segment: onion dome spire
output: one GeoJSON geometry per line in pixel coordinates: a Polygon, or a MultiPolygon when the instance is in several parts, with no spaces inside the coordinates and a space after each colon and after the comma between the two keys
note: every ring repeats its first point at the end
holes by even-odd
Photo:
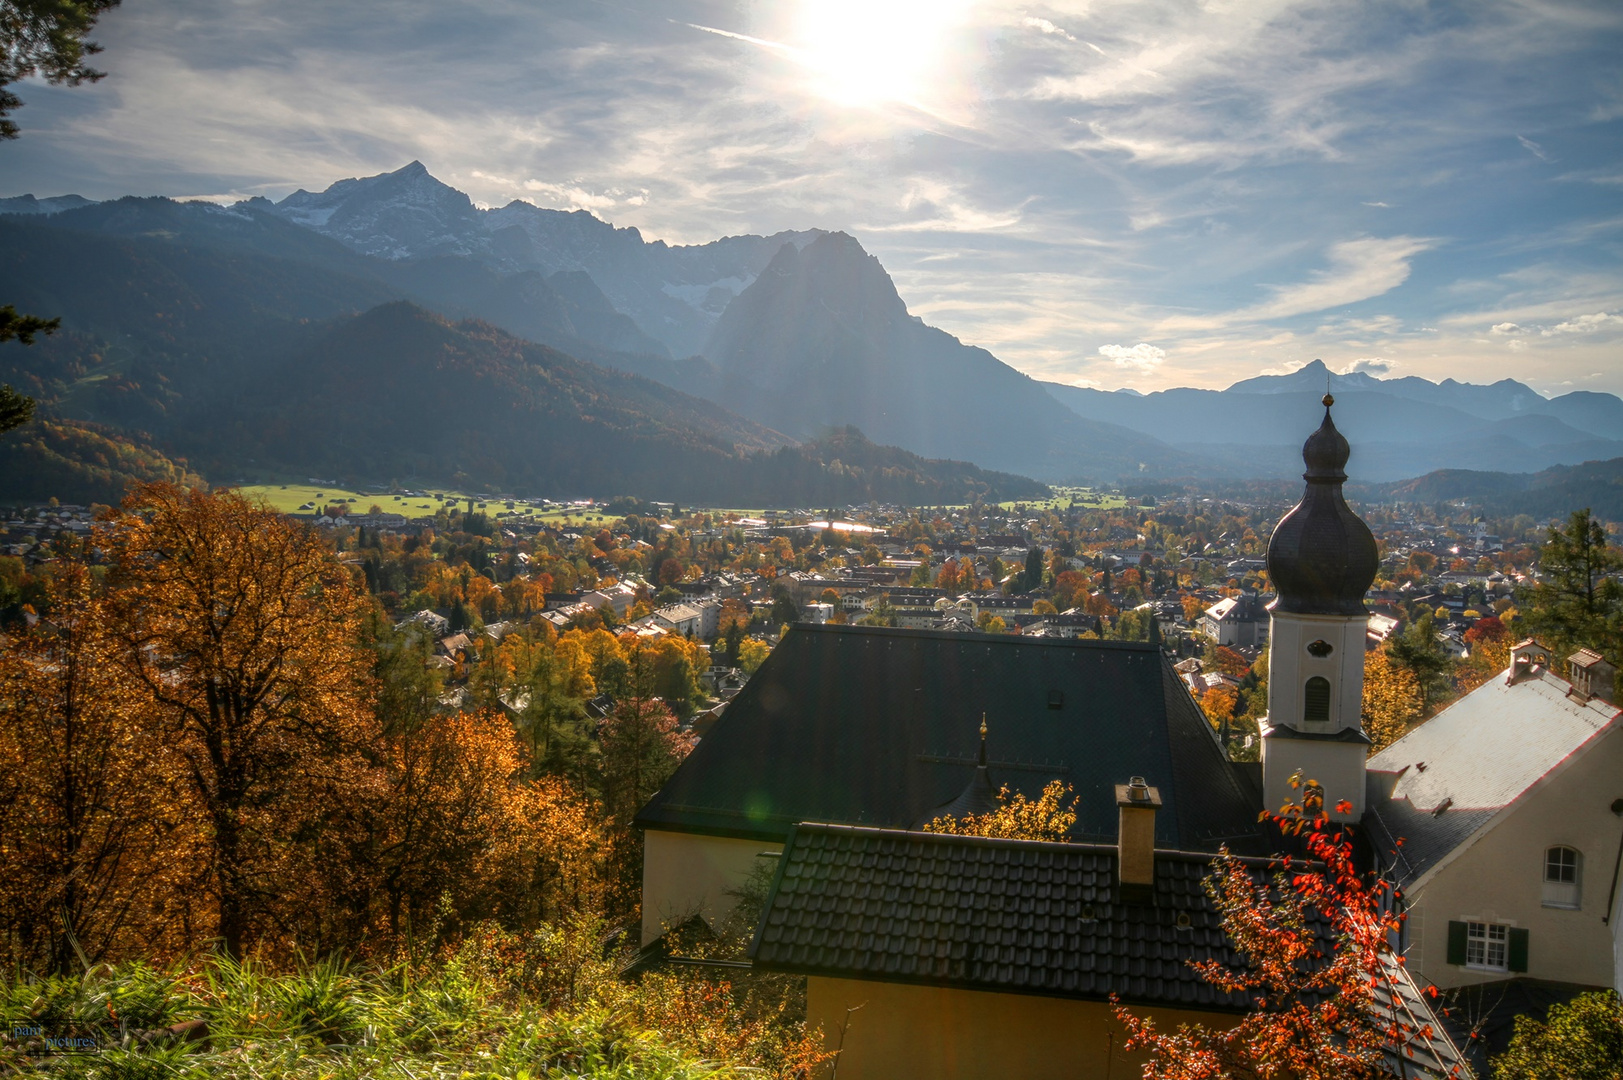
{"type": "Polygon", "coordinates": [[[1330,411],[1335,399],[1328,393],[1324,397],[1325,415],[1321,425],[1303,444],[1305,490],[1302,499],[1277,525],[1268,545],[1267,570],[1278,595],[1273,610],[1297,614],[1364,615],[1364,597],[1375,578],[1379,563],[1377,545],[1367,525],[1348,507],[1342,492],[1351,446],[1335,426],[1330,411]]]}

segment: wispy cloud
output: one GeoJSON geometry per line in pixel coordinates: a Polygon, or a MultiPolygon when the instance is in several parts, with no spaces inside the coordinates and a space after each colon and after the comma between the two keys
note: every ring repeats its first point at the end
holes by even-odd
{"type": "Polygon", "coordinates": [[[1553,160],[1539,144],[1519,134],[1516,137],[1521,146],[1540,160],[1546,162],[1550,162],[1553,160]]]}
{"type": "Polygon", "coordinates": [[[1387,238],[1362,238],[1336,243],[1327,254],[1331,267],[1313,273],[1306,282],[1273,287],[1270,299],[1236,313],[1235,318],[1260,320],[1284,318],[1348,305],[1387,293],[1409,279],[1412,257],[1432,247],[1434,241],[1408,236],[1387,238]]]}

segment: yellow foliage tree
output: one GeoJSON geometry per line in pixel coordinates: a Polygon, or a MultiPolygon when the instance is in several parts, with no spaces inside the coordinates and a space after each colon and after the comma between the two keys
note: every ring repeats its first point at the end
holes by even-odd
{"type": "Polygon", "coordinates": [[[1362,719],[1364,729],[1371,741],[1370,753],[1374,754],[1402,737],[1423,715],[1423,695],[1418,679],[1412,671],[1391,662],[1383,650],[1375,650],[1365,655],[1362,719]]]}
{"type": "Polygon", "coordinates": [[[746,674],[754,674],[770,655],[770,647],[765,643],[755,638],[746,638],[739,645],[739,665],[746,674]]]}
{"type": "Polygon", "coordinates": [[[1057,779],[1047,784],[1037,800],[1031,801],[1021,792],[1011,793],[1006,784],[998,792],[999,809],[983,815],[945,816],[934,819],[922,828],[928,832],[1001,838],[1061,842],[1065,840],[1076,819],[1076,798],[1072,796],[1071,787],[1057,779]]]}

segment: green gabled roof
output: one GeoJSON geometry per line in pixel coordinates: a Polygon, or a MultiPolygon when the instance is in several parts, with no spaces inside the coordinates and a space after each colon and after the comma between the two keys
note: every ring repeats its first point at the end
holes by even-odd
{"type": "Polygon", "coordinates": [[[677,772],[637,817],[642,826],[781,841],[796,822],[817,821],[910,829],[962,793],[974,774],[981,716],[987,715],[989,778],[1034,799],[1051,779],[1071,784],[1079,800],[1072,840],[1114,842],[1117,826],[1114,786],[1140,774],[1160,790],[1165,803],[1157,818],[1157,846],[1211,852],[1226,842],[1237,850],[1253,850],[1261,797],[1248,773],[1227,761],[1208,723],[1159,650],[1147,644],[848,626],[800,626],[794,627],[677,772]]]}

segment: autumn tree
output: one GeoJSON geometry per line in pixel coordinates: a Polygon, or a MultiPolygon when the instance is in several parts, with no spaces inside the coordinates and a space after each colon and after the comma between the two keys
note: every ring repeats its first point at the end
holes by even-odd
{"type": "Polygon", "coordinates": [[[88,572],[80,563],[62,562],[49,586],[49,617],[0,648],[0,915],[13,965],[59,973],[130,950],[161,950],[185,943],[165,939],[164,929],[184,926],[188,895],[176,880],[175,867],[185,864],[196,833],[176,826],[164,779],[143,766],[155,749],[150,732],[142,730],[134,694],[118,662],[119,646],[88,572]]]}
{"type": "Polygon", "coordinates": [[[1216,858],[1205,888],[1238,959],[1233,965],[1214,960],[1191,963],[1200,978],[1222,993],[1239,995],[1252,1004],[1235,1025],[1216,1028],[1193,1022],[1165,1032],[1154,1021],[1117,1002],[1115,1013],[1130,1035],[1125,1048],[1148,1055],[1141,1074],[1147,1080],[1357,1080],[1395,1075],[1388,1060],[1407,1058],[1409,1046],[1422,1044],[1439,1033],[1385,1003],[1400,999],[1401,961],[1390,948],[1402,920],[1392,903],[1390,883],[1356,869],[1351,837],[1331,825],[1311,782],[1295,777],[1292,784],[1308,792],[1301,806],[1290,806],[1274,819],[1284,833],[1302,839],[1312,862],[1279,858],[1270,877],[1261,880],[1246,862],[1225,852],[1216,858]]]}
{"type": "MultiPolygon", "coordinates": [[[[352,576],[315,533],[232,492],[210,494],[166,485],[142,485],[125,500],[124,513],[96,531],[95,542],[109,555],[114,586],[111,596],[125,667],[151,711],[166,746],[160,767],[187,791],[206,827],[208,855],[197,886],[214,901],[215,931],[230,954],[239,955],[251,936],[278,925],[277,903],[297,905],[304,868],[285,840],[292,833],[322,834],[325,806],[346,799],[364,747],[377,731],[371,704],[372,658],[361,642],[359,596],[352,576]]],[[[314,840],[297,850],[304,859],[321,857],[314,840]]]]}
{"type": "Polygon", "coordinates": [[[1201,696],[1199,703],[1202,711],[1214,729],[1220,729],[1232,719],[1239,701],[1237,689],[1222,683],[1210,686],[1201,696]]]}
{"type": "Polygon", "coordinates": [[[1623,653],[1623,583],[1618,579],[1623,570],[1623,552],[1608,543],[1605,526],[1587,510],[1574,512],[1564,528],[1550,527],[1539,557],[1539,578],[1525,616],[1532,634],[1564,655],[1580,647],[1589,647],[1616,661],[1623,653]]]}
{"type": "Polygon", "coordinates": [[[999,838],[1064,842],[1075,823],[1077,798],[1073,797],[1072,787],[1058,780],[1047,783],[1037,800],[1028,800],[1022,792],[1011,792],[1006,784],[997,793],[999,808],[984,815],[944,816],[936,818],[923,826],[924,831],[931,832],[999,838]]]}
{"type": "Polygon", "coordinates": [[[377,816],[376,858],[386,930],[399,941],[413,928],[436,924],[443,935],[482,919],[493,919],[509,927],[533,927],[596,900],[601,826],[596,809],[558,777],[526,784],[527,756],[508,721],[495,711],[433,715],[409,730],[398,731],[387,739],[388,790],[377,816]]]}
{"type": "Polygon", "coordinates": [[[1412,671],[1395,663],[1382,650],[1365,653],[1362,707],[1362,726],[1371,741],[1370,753],[1375,754],[1403,736],[1424,714],[1424,698],[1419,681],[1412,671]]]}

